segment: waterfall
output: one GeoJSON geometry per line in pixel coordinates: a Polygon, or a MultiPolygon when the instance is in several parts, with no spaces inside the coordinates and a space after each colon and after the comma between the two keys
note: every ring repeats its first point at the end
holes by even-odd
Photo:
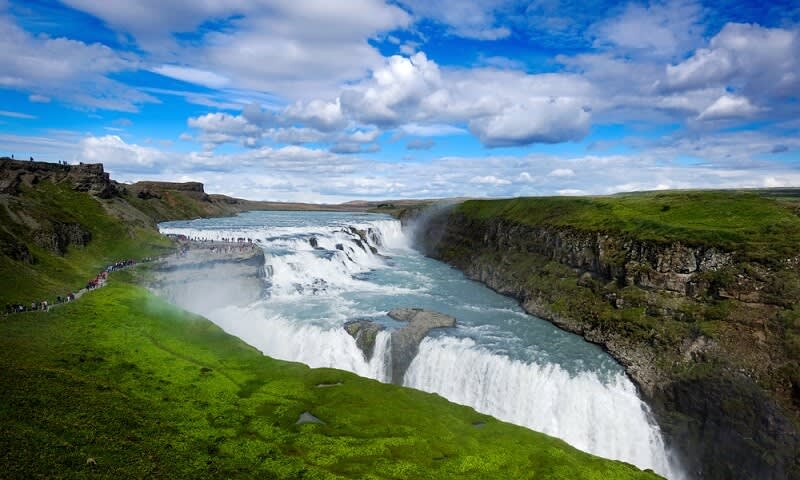
{"type": "MultiPolygon", "coordinates": [[[[268,212],[255,212],[230,219],[211,219],[163,224],[160,231],[205,240],[248,238],[265,251],[265,269],[269,274],[269,297],[245,308],[230,306],[210,312],[200,312],[232,334],[238,336],[267,355],[281,359],[301,362],[313,367],[334,367],[386,382],[390,380],[390,329],[398,327],[384,315],[390,308],[415,306],[427,302],[459,318],[469,315],[471,324],[463,323],[453,332],[441,332],[423,341],[403,380],[406,386],[438,394],[499,419],[559,437],[579,449],[608,458],[622,460],[678,480],[682,475],[671,467],[659,430],[625,372],[602,352],[586,354],[586,367],[578,372],[546,357],[524,356],[525,350],[503,344],[489,333],[501,330],[519,342],[525,327],[503,319],[503,312],[520,311],[514,301],[497,295],[412,250],[398,221],[381,216],[268,212]],[[343,326],[346,321],[367,318],[387,326],[377,337],[372,357],[367,359],[343,326]],[[618,369],[610,375],[602,375],[590,365],[598,354],[618,369]],[[484,297],[497,304],[491,309],[475,308],[470,302],[484,297]]],[[[594,348],[568,333],[556,331],[576,351],[594,348]]],[[[560,343],[543,339],[532,339],[542,351],[560,343]]],[[[520,313],[525,322],[544,322],[520,313]]]]}
{"type": "Polygon", "coordinates": [[[616,374],[611,382],[603,383],[594,373],[584,372],[573,376],[555,364],[540,365],[518,361],[477,348],[473,340],[447,337],[425,339],[405,376],[404,385],[439,394],[452,401],[469,406],[502,420],[561,438],[577,448],[608,458],[620,459],[664,473],[671,471],[660,434],[649,419],[646,405],[639,399],[635,386],[624,375],[616,374]]]}

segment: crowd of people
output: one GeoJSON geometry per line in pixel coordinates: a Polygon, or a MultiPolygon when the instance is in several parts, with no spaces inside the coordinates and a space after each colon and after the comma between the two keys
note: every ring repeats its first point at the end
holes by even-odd
{"type": "MultiPolygon", "coordinates": [[[[110,273],[136,264],[136,260],[131,259],[116,262],[108,266],[96,276],[87,282],[85,288],[76,292],[71,291],[62,296],[60,295],[56,297],[55,304],[69,303],[87,291],[93,290],[104,285],[110,273]]],[[[40,311],[48,312],[52,305],[46,300],[31,302],[30,306],[21,303],[11,304],[6,304],[5,310],[6,314],[40,311]]]]}
{"type": "Polygon", "coordinates": [[[204,238],[192,237],[181,234],[169,234],[168,237],[178,241],[179,245],[175,255],[180,258],[187,256],[190,251],[200,249],[215,254],[243,253],[258,248],[256,244],[259,240],[244,237],[232,238],[223,238],[216,240],[212,240],[204,238]]]}

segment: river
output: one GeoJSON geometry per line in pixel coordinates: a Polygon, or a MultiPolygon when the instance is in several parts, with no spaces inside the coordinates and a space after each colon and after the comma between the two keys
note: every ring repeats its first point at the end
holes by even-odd
{"type": "Polygon", "coordinates": [[[509,422],[558,437],[584,451],[651,469],[673,480],[684,477],[671,463],[658,427],[621,366],[597,346],[524,312],[516,302],[464,277],[459,271],[415,251],[398,221],[387,216],[362,213],[302,212],[248,212],[235,217],[161,223],[161,233],[183,234],[193,238],[213,240],[247,238],[264,248],[269,286],[267,296],[254,304],[198,312],[271,357],[302,362],[310,366],[340,368],[385,382],[391,380],[389,330],[401,325],[385,314],[396,307],[421,307],[452,315],[457,319],[457,327],[433,331],[422,343],[401,384],[441,395],[448,399],[509,422]],[[368,361],[343,326],[346,321],[369,318],[388,327],[378,335],[374,355],[368,361]]]}

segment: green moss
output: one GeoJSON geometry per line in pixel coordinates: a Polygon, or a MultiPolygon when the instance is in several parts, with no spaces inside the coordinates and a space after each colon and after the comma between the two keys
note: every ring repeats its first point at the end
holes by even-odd
{"type": "Polygon", "coordinates": [[[793,205],[771,198],[766,198],[755,193],[715,191],[679,192],[630,194],[606,197],[541,197],[504,200],[472,200],[463,203],[458,209],[469,217],[483,219],[496,217],[531,225],[547,225],[567,227],[581,230],[620,233],[642,240],[661,242],[681,242],[691,245],[716,246],[726,250],[737,251],[747,258],[759,260],[775,260],[794,255],[800,239],[800,218],[793,212],[793,205]]]}
{"type": "Polygon", "coordinates": [[[625,464],[604,460],[575,450],[557,439],[498,421],[426,393],[379,383],[337,370],[317,369],[270,359],[203,319],[179,310],[149,295],[145,290],[118,281],[52,312],[9,316],[0,339],[0,440],[5,478],[63,477],[74,478],[483,478],[596,479],[657,478],[625,464]],[[299,415],[309,410],[326,424],[294,425],[299,415]],[[341,384],[319,389],[318,384],[341,384]]]}

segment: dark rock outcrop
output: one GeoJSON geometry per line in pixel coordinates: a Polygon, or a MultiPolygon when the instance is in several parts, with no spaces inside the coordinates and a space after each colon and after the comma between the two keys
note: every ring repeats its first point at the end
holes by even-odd
{"type": "Polygon", "coordinates": [[[54,223],[46,229],[33,231],[33,241],[40,247],[59,255],[64,255],[70,246],[84,247],[90,242],[92,237],[91,232],[80,224],[76,223],[54,223]]]}
{"type": "Polygon", "coordinates": [[[11,236],[3,235],[1,230],[0,232],[0,254],[4,255],[14,260],[26,263],[27,264],[34,264],[36,260],[35,259],[26,245],[18,241],[11,236]]]}
{"type": "Polygon", "coordinates": [[[357,320],[345,323],[344,327],[347,332],[356,340],[356,344],[362,352],[367,361],[371,360],[374,352],[375,344],[378,333],[385,328],[383,326],[370,320],[357,320]]]}
{"type": "MultiPolygon", "coordinates": [[[[419,344],[432,329],[438,328],[455,327],[456,319],[451,316],[436,312],[419,308],[399,308],[389,311],[387,315],[395,320],[408,323],[404,327],[393,330],[390,335],[391,355],[391,381],[396,384],[402,384],[403,378],[407,369],[418,352],[419,344]]],[[[361,349],[368,361],[372,358],[378,333],[384,329],[383,325],[370,320],[356,320],[345,324],[344,328],[356,341],[357,346],[361,349]]]]}
{"type": "Polygon", "coordinates": [[[391,337],[392,363],[392,382],[401,384],[405,373],[418,351],[419,344],[431,329],[438,328],[453,327],[457,323],[454,317],[437,312],[415,308],[401,308],[388,311],[388,316],[398,321],[407,322],[408,325],[398,330],[393,331],[391,337]]]}
{"type": "Polygon", "coordinates": [[[0,193],[15,195],[19,193],[20,186],[25,185],[31,186],[36,185],[45,180],[55,183],[64,182],[69,182],[74,191],[86,192],[101,198],[110,198],[118,193],[117,184],[110,180],[109,174],[103,170],[103,164],[92,164],[64,165],[46,162],[13,160],[8,158],[2,158],[0,162],[0,193]]]}

